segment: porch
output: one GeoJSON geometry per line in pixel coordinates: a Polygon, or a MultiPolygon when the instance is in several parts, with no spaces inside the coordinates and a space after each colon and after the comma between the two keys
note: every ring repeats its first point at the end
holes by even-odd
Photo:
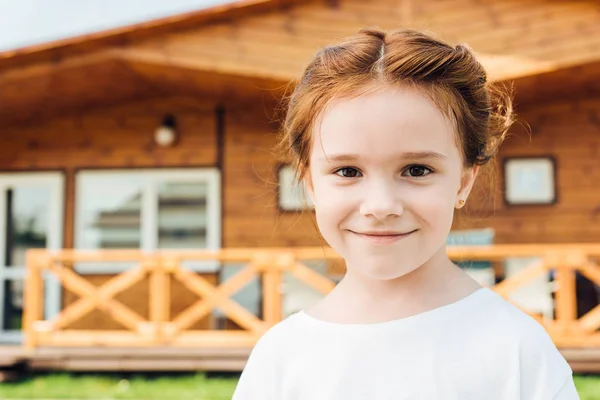
{"type": "MultiPolygon", "coordinates": [[[[22,345],[3,347],[0,353],[0,370],[27,368],[38,370],[195,370],[241,371],[253,345],[267,329],[290,313],[289,292],[284,286],[291,278],[323,296],[330,291],[343,272],[341,260],[330,248],[241,248],[212,251],[166,251],[146,252],[135,250],[72,251],[29,250],[27,254],[22,345]],[[132,267],[97,286],[87,280],[78,267],[86,262],[105,265],[131,263],[132,267]],[[78,300],[62,306],[57,314],[49,318],[45,316],[45,292],[51,282],[79,296],[78,300]],[[237,272],[221,282],[214,282],[186,267],[191,262],[211,262],[222,266],[243,265],[237,272]],[[251,312],[231,298],[255,278],[260,284],[260,313],[251,312]],[[83,329],[74,327],[75,322],[97,309],[121,325],[122,329],[83,329]],[[132,309],[117,297],[140,282],[148,285],[147,310],[132,309]],[[197,300],[177,315],[171,312],[173,282],[178,282],[197,296],[197,300]],[[201,330],[194,327],[198,321],[209,316],[215,321],[201,330]],[[315,262],[324,265],[324,269],[314,268],[315,262]]],[[[578,277],[583,277],[600,286],[600,244],[500,244],[488,246],[449,246],[449,256],[453,261],[488,262],[493,263],[497,282],[491,288],[528,313],[543,325],[576,372],[600,372],[600,306],[578,313],[578,277]],[[526,260],[508,275],[504,272],[507,260],[526,260]],[[551,314],[538,306],[546,301],[551,303],[551,314]]]]}

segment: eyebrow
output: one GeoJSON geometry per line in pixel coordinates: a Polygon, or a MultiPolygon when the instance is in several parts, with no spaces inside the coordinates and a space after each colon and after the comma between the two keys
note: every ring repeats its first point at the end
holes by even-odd
{"type": "MultiPolygon", "coordinates": [[[[422,152],[406,152],[401,154],[399,158],[402,159],[412,160],[437,159],[447,159],[448,157],[441,153],[429,151],[424,151],[422,152]]],[[[335,154],[331,155],[325,155],[324,159],[331,161],[355,161],[361,158],[360,156],[353,154],[335,154]]]]}

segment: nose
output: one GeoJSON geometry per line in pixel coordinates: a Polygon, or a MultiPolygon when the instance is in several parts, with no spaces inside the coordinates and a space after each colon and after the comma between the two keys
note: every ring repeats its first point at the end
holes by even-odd
{"type": "Polygon", "coordinates": [[[364,195],[363,200],[360,206],[360,211],[362,215],[369,217],[373,217],[379,220],[384,220],[391,217],[399,216],[405,211],[401,200],[398,196],[397,190],[394,190],[394,182],[378,181],[364,187],[364,195]]]}

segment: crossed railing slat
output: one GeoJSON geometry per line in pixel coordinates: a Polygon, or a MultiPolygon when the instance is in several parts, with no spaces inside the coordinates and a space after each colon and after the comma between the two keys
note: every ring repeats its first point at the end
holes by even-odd
{"type": "MultiPolygon", "coordinates": [[[[149,254],[136,251],[108,251],[94,252],[30,250],[27,254],[27,275],[25,289],[24,327],[27,347],[62,345],[163,345],[226,346],[251,345],[271,326],[282,319],[283,295],[280,289],[285,272],[324,294],[336,287],[334,281],[303,264],[299,259],[332,260],[339,258],[329,249],[299,248],[294,249],[226,249],[222,251],[189,251],[149,254]],[[137,266],[115,276],[100,286],[95,285],[65,265],[86,261],[126,261],[137,261],[137,266]],[[80,297],[49,321],[43,320],[43,274],[44,270],[56,276],[63,287],[80,297]],[[190,259],[247,262],[246,266],[224,282],[216,285],[198,274],[183,267],[182,262],[190,259]],[[149,319],[145,318],[114,297],[149,277],[149,319]],[[263,318],[259,318],[230,298],[255,278],[262,278],[263,318]],[[69,330],[70,325],[97,308],[125,327],[126,331],[69,330]],[[195,331],[189,330],[196,322],[209,315],[217,307],[243,331],[195,331]],[[170,279],[176,280],[200,298],[171,319],[170,312],[170,279]]],[[[592,258],[600,258],[600,245],[499,245],[490,247],[456,248],[448,250],[450,257],[457,260],[469,259],[494,261],[516,256],[538,256],[538,260],[491,288],[508,300],[514,291],[541,275],[554,271],[557,285],[555,300],[555,319],[549,319],[523,310],[543,324],[558,345],[573,346],[600,346],[600,305],[577,319],[575,275],[577,271],[600,286],[600,266],[592,258]]]]}

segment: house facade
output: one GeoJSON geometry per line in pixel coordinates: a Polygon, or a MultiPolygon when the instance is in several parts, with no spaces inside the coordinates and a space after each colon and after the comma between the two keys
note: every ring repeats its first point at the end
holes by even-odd
{"type": "MultiPolygon", "coordinates": [[[[25,249],[34,248],[100,250],[122,248],[154,249],[323,246],[310,211],[285,210],[280,191],[281,162],[273,150],[278,135],[281,99],[318,48],[366,26],[424,28],[452,42],[465,42],[474,48],[494,81],[513,85],[519,119],[488,172],[492,179],[480,179],[472,202],[457,216],[454,229],[492,228],[495,243],[600,243],[600,26],[595,1],[497,0],[475,3],[466,0],[426,1],[383,0],[375,2],[354,0],[290,1],[265,0],[240,2],[106,32],[0,53],[0,342],[20,341],[25,249]],[[516,183],[511,177],[514,169],[531,180],[516,183]],[[175,137],[157,137],[157,130],[166,126],[175,137]],[[528,199],[531,186],[544,195],[528,199]]],[[[76,299],[50,278],[46,283],[46,315],[51,316],[76,299]]],[[[98,285],[131,265],[80,264],[71,266],[98,285]]],[[[146,281],[121,294],[119,300],[143,314],[147,312],[146,281]]],[[[188,267],[215,283],[226,278],[236,267],[225,268],[212,262],[197,262],[188,267]]],[[[116,323],[100,312],[92,312],[73,325],[85,329],[115,329],[116,323]]],[[[173,287],[173,312],[184,308],[195,298],[182,287],[173,287]]],[[[256,285],[239,294],[247,307],[259,313],[256,285]]],[[[197,327],[214,327],[215,322],[207,316],[197,327]]]]}

